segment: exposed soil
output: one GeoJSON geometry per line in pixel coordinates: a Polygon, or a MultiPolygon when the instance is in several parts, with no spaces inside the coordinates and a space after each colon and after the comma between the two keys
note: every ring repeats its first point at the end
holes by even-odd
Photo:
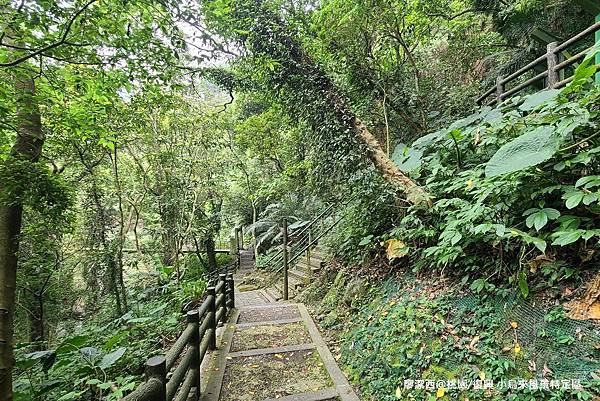
{"type": "Polygon", "coordinates": [[[299,351],[286,353],[229,359],[227,363],[222,390],[219,401],[254,401],[280,397],[314,391],[319,391],[331,386],[332,382],[317,353],[313,351],[299,351]]]}
{"type": "Polygon", "coordinates": [[[310,335],[302,322],[277,325],[263,325],[236,329],[231,348],[231,352],[243,351],[247,350],[265,348],[271,348],[310,343],[312,342],[310,335]]]}
{"type": "Polygon", "coordinates": [[[301,317],[299,310],[296,306],[281,306],[283,307],[263,308],[252,308],[244,309],[241,313],[237,324],[244,323],[281,320],[299,318],[301,317]]]}

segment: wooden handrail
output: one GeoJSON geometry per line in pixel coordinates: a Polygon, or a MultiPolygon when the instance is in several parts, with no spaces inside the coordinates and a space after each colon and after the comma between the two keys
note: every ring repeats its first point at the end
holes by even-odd
{"type": "MultiPolygon", "coordinates": [[[[234,282],[232,272],[228,271],[228,274],[219,274],[218,285],[207,289],[207,295],[200,307],[187,313],[187,325],[173,345],[164,356],[158,356],[148,359],[146,363],[146,381],[130,394],[123,398],[123,401],[170,401],[199,400],[201,387],[200,378],[200,366],[206,355],[207,351],[216,349],[216,337],[217,325],[221,322],[225,323],[230,311],[235,308],[234,282]],[[173,371],[168,381],[167,373],[173,371]]],[[[237,267],[237,261],[228,266],[227,270],[237,267]]]]}
{"type": "Polygon", "coordinates": [[[556,42],[548,44],[545,54],[537,58],[518,70],[505,77],[497,77],[496,86],[489,89],[475,100],[478,105],[495,103],[499,104],[505,99],[510,97],[529,87],[533,84],[543,79],[545,82],[544,87],[547,89],[555,89],[563,87],[573,80],[573,77],[560,80],[560,72],[565,70],[586,56],[591,48],[585,50],[563,61],[559,62],[559,55],[568,48],[600,30],[600,22],[597,22],[588,28],[560,44],[556,42]],[[506,85],[544,63],[546,64],[546,70],[506,91],[506,85]],[[490,100],[486,101],[491,95],[496,95],[490,100]]]}

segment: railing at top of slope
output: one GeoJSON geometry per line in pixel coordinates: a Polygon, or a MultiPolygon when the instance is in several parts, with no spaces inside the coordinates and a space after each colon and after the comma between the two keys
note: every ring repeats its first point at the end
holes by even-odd
{"type": "Polygon", "coordinates": [[[216,350],[216,330],[219,323],[225,323],[230,312],[235,306],[234,283],[232,273],[239,265],[239,258],[236,259],[219,272],[216,285],[207,289],[208,295],[200,307],[187,313],[187,326],[166,354],[149,358],[146,363],[146,381],[139,386],[135,391],[123,398],[124,401],[198,401],[200,397],[200,366],[208,350],[216,350]],[[219,274],[222,270],[227,272],[219,274]]]}
{"type": "Polygon", "coordinates": [[[494,103],[498,104],[509,97],[513,96],[534,84],[543,80],[545,89],[560,89],[573,81],[574,76],[565,77],[571,67],[578,62],[584,59],[592,48],[587,48],[570,57],[563,56],[567,50],[600,30],[600,21],[585,30],[562,43],[557,42],[553,42],[547,45],[547,52],[531,62],[517,71],[505,77],[497,77],[496,86],[491,88],[476,100],[479,105],[489,105],[494,103]],[[517,84],[508,90],[507,87],[512,83],[527,74],[531,71],[535,74],[534,68],[545,64],[545,70],[522,82],[514,82],[517,84]]]}

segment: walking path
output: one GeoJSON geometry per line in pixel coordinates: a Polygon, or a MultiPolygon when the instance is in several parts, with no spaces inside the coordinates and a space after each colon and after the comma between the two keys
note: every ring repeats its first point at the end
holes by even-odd
{"type": "MultiPolygon", "coordinates": [[[[219,348],[215,355],[211,366],[207,370],[210,375],[202,400],[210,401],[360,401],[337,364],[305,306],[299,303],[276,303],[262,290],[236,292],[236,308],[230,321],[224,329],[219,348]]],[[[237,289],[240,282],[255,270],[251,252],[242,250],[240,270],[234,277],[237,289]]]]}

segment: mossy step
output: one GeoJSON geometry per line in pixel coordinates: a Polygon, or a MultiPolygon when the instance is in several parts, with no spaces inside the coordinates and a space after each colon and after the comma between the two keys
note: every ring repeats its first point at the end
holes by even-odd
{"type": "Polygon", "coordinates": [[[309,284],[310,282],[310,275],[305,271],[294,269],[290,269],[289,272],[290,277],[293,277],[297,279],[304,284],[309,284]]]}
{"type": "Polygon", "coordinates": [[[312,263],[309,265],[306,260],[302,260],[296,264],[295,268],[298,270],[303,271],[310,275],[311,274],[320,270],[321,270],[321,264],[318,264],[312,263]]]}

